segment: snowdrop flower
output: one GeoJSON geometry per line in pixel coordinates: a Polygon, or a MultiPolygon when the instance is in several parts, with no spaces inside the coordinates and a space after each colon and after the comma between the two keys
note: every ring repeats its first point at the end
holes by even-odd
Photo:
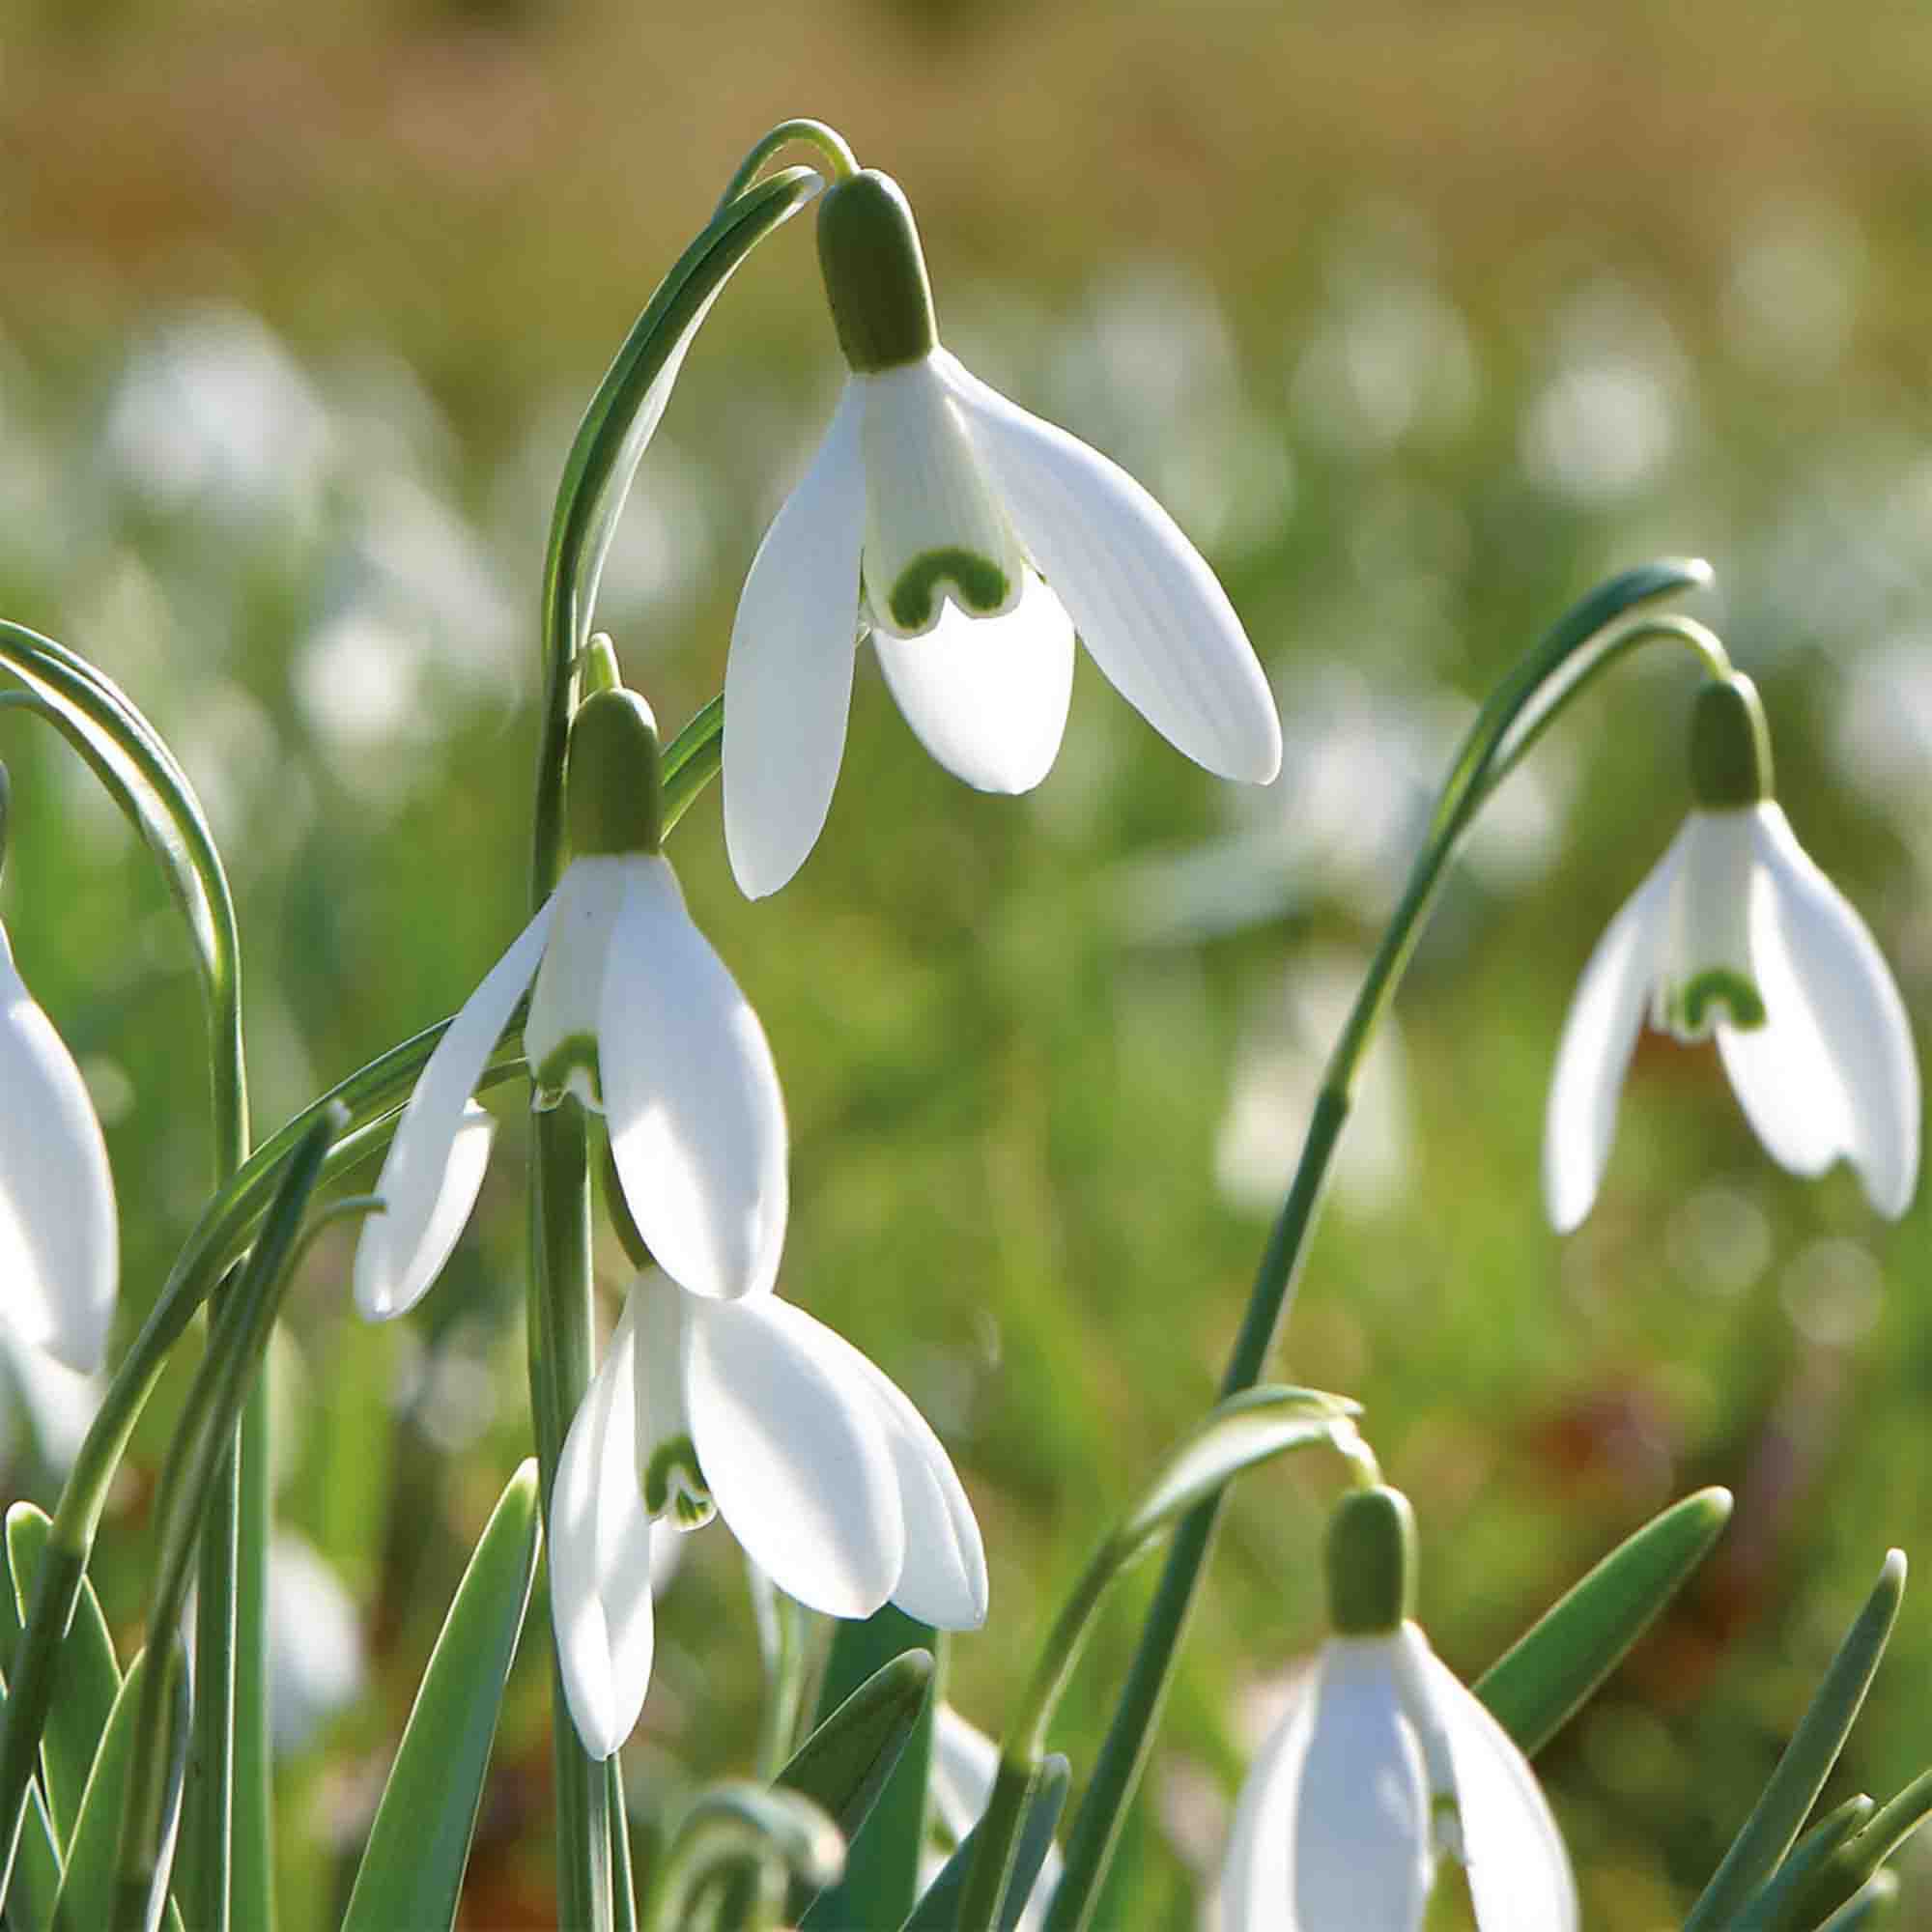
{"type": "Polygon", "coordinates": [[[1328,1537],[1329,1584],[1334,1632],[1251,1771],[1237,1805],[1222,1883],[1221,1932],[1420,1932],[1441,1851],[1464,1864],[1479,1932],[1576,1932],[1579,1909],[1564,1845],[1528,1763],[1493,1718],[1436,1658],[1411,1619],[1413,1524],[1406,1500],[1396,1491],[1378,1488],[1355,1492],[1337,1508],[1328,1537]]]}
{"type": "Polygon", "coordinates": [[[586,1750],[607,1758],[632,1731],[645,1697],[653,1658],[653,1546],[668,1528],[694,1530],[720,1513],[755,1565],[803,1605],[830,1615],[862,1619],[891,1601],[915,1618],[949,1630],[978,1627],[986,1614],[987,1577],[978,1522],[942,1444],[904,1394],[855,1348],[776,1293],[732,1301],[685,1293],[654,1267],[639,1272],[605,1360],[580,1406],[559,1459],[550,1517],[553,1616],[568,1702],[586,1750]]]}
{"type": "Polygon", "coordinates": [[[272,1747],[277,1755],[294,1755],[307,1747],[323,1724],[360,1693],[364,1676],[364,1652],[357,1610],[338,1578],[313,1546],[293,1531],[277,1530],[270,1543],[268,1583],[268,1649],[269,1703],[272,1747]]]}
{"type": "Polygon", "coordinates": [[[1760,1140],[1777,1162],[1807,1178],[1821,1174],[1842,1154],[1857,1168],[1874,1208],[1890,1218],[1903,1214],[1915,1191],[1919,1151],[1920,1083],[1909,1023],[1897,987],[1864,923],[1800,847],[1772,792],[1769,738],[1750,680],[1734,673],[1700,690],[1692,721],[1691,768],[1696,807],[1662,860],[1614,920],[1585,968],[1559,1046],[1546,1126],[1543,1179],[1549,1216],[1559,1233],[1578,1226],[1594,1202],[1613,1138],[1618,1092],[1646,1010],[1654,1026],[1689,1042],[1713,1035],[1733,1088],[1760,1140]]]}
{"type": "Polygon", "coordinates": [[[494,1128],[470,1095],[525,988],[533,987],[523,1036],[539,1109],[572,1097],[603,1115],[628,1211],[663,1267],[694,1293],[725,1298],[768,1293],[775,1280],[787,1214],[787,1137],[781,1098],[768,1042],[753,1010],[687,913],[679,884],[660,849],[656,728],[643,700],[623,688],[600,691],[582,703],[571,729],[567,804],[574,855],[556,890],[461,1009],[428,1062],[406,1109],[377,1186],[387,1210],[365,1220],[354,1264],[357,1305],[368,1319],[386,1319],[410,1309],[439,1274],[475,1202],[494,1128]]]}
{"type": "Polygon", "coordinates": [[[810,854],[826,817],[842,755],[857,639],[869,630],[888,687],[916,733],[945,768],[980,789],[1016,794],[1038,784],[1055,760],[1068,710],[1076,630],[1105,675],[1180,751],[1219,775],[1266,783],[1280,767],[1281,728],[1267,685],[1235,610],[1206,562],[1152,497],[1111,461],[980,384],[939,346],[925,264],[906,198],[887,176],[865,170],[827,190],[817,223],[821,268],[850,378],[821,446],[764,537],[739,601],[726,670],[724,784],[726,841],[738,883],[753,898],[779,890],[810,854]]]}
{"type": "MultiPolygon", "coordinates": [[[[0,929],[0,1315],[18,1338],[84,1375],[100,1366],[111,1322],[118,1282],[118,1225],[112,1180],[103,1136],[79,1070],[46,1015],[30,994],[17,970],[4,927],[0,929]]],[[[0,847],[4,846],[9,784],[0,767],[0,847]]]]}

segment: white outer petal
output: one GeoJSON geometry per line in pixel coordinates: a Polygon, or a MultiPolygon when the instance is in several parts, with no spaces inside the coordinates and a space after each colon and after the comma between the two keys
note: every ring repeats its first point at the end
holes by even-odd
{"type": "Polygon", "coordinates": [[[111,1323],[118,1283],[118,1230],[112,1179],[101,1130],[73,1059],[18,975],[4,929],[0,929],[0,1312],[22,1337],[78,1372],[89,1373],[100,1364],[111,1323]]]}
{"type": "Polygon", "coordinates": [[[1725,1065],[1751,1122],[1776,1159],[1803,1174],[1818,1173],[1843,1152],[1859,1171],[1875,1208],[1892,1218],[1904,1213],[1915,1192],[1919,1155],[1920,1084],[1910,1024],[1895,982],[1865,923],[1799,845],[1779,807],[1766,803],[1753,813],[1760,870],[1752,907],[1754,963],[1759,964],[1768,1025],[1756,1035],[1719,1034],[1725,1065]]]}
{"type": "MultiPolygon", "coordinates": [[[[524,1033],[525,1052],[534,1079],[541,1083],[546,1063],[567,1040],[577,1036],[595,1041],[611,935],[629,875],[629,863],[625,857],[603,854],[575,858],[564,870],[551,902],[554,907],[549,936],[535,976],[524,1033]]],[[[589,1105],[593,1096],[580,1089],[581,1070],[574,1070],[571,1082],[579,1099],[589,1105]]]]}
{"type": "Polygon", "coordinates": [[[1241,1790],[1224,1861],[1220,1888],[1219,1921],[1221,1932],[1309,1932],[1294,1916],[1294,1827],[1305,1762],[1314,1728],[1315,1690],[1321,1673],[1319,1664],[1300,1676],[1293,1703],[1252,1765],[1241,1790]]]}
{"type": "Polygon", "coordinates": [[[606,1356],[572,1423],[557,1465],[549,1520],[550,1590],[559,1666],[572,1715],[586,1750],[598,1760],[610,1757],[634,1729],[647,1693],[653,1657],[652,1527],[639,1489],[636,1435],[634,1290],[606,1356]]]}
{"type": "Polygon", "coordinates": [[[1021,794],[1041,782],[1058,755],[1069,707],[1074,667],[1074,628],[1060,602],[1030,569],[1017,607],[1000,617],[971,618],[949,603],[934,628],[924,636],[905,639],[876,627],[871,637],[886,682],[907,722],[934,758],[953,775],[983,791],[1021,794]]]}
{"type": "Polygon", "coordinates": [[[467,1221],[482,1179],[489,1144],[488,1115],[471,1104],[471,1095],[517,1002],[538,970],[555,903],[550,898],[458,1012],[428,1061],[404,1112],[375,1189],[386,1204],[385,1211],[364,1217],[355,1259],[354,1283],[356,1305],[366,1320],[385,1320],[408,1311],[432,1285],[467,1221]]]}
{"type": "Polygon", "coordinates": [[[1681,833],[1663,858],[1613,920],[1585,966],[1567,1018],[1553,1072],[1544,1137],[1543,1175],[1547,1210],[1557,1233],[1568,1234],[1583,1221],[1594,1202],[1614,1138],[1617,1100],[1656,973],[1686,835],[1681,833]]]}
{"type": "Polygon", "coordinates": [[[1477,1921],[1483,1932],[1575,1932],[1579,1922],[1578,1901],[1564,1842],[1529,1763],[1490,1713],[1432,1653],[1425,1665],[1436,1713],[1446,1731],[1452,1755],[1464,1859],[1477,1921]]]}
{"type": "Polygon", "coordinates": [[[981,1537],[971,1504],[942,1443],[909,1398],[855,1346],[801,1310],[787,1307],[790,1321],[799,1327],[809,1326],[829,1357],[842,1361],[848,1374],[870,1389],[893,1454],[905,1527],[905,1557],[890,1600],[910,1616],[942,1629],[975,1629],[985,1621],[989,1588],[981,1537]]]}
{"type": "Polygon", "coordinates": [[[1335,1637],[1325,1644],[1314,1707],[1313,1733],[1302,1767],[1293,1823],[1293,1917],[1283,1921],[1299,1932],[1419,1932],[1433,1876],[1431,1807],[1421,1751],[1401,1709],[1389,1639],[1335,1637]]]}
{"type": "Polygon", "coordinates": [[[1116,688],[1178,749],[1218,775],[1264,783],[1275,778],[1281,764],[1281,728],[1272,695],[1237,615],[1211,569],[1157,501],[1122,469],[1064,431],[1032,415],[974,378],[942,350],[932,360],[947,382],[1026,551],[1065,608],[1094,660],[1116,688]]]}
{"type": "Polygon", "coordinates": [[[727,662],[722,759],[725,838],[733,873],[748,897],[761,897],[783,887],[805,861],[824,826],[842,756],[858,632],[860,563],[865,515],[865,479],[859,451],[864,389],[849,381],[818,452],[763,538],[739,599],[727,662]]]}
{"type": "Polygon", "coordinates": [[[611,930],[598,1021],[599,1059],[611,1149],[637,1229],[665,1271],[692,1293],[724,1298],[768,1293],[776,1278],[786,1224],[788,1141],[782,1099],[768,1041],[753,1010],[685,908],[682,893],[668,861],[641,855],[624,862],[628,869],[623,899],[611,930]]]}
{"type": "Polygon", "coordinates": [[[717,1507],[747,1552],[777,1585],[812,1609],[847,1618],[867,1617],[889,1600],[905,1563],[905,1527],[893,1449],[870,1384],[852,1371],[849,1350],[827,1346],[831,1332],[773,1295],[740,1302],[692,1301],[687,1307],[685,1340],[686,1400],[696,1455],[717,1507]]]}

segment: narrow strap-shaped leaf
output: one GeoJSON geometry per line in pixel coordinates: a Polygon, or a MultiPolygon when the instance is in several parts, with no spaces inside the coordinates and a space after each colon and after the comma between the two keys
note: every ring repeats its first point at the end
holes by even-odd
{"type": "MultiPolygon", "coordinates": [[[[825,1811],[848,1845],[866,1822],[927,1704],[935,1664],[930,1651],[909,1649],[879,1668],[823,1721],[778,1775],[773,1783],[810,1799],[825,1811]]],[[[806,1914],[818,1892],[795,1877],[786,1905],[794,1922],[806,1914]]]]}
{"type": "Polygon", "coordinates": [[[1810,1887],[1834,1853],[1870,1821],[1877,1808],[1869,1796],[1861,1793],[1842,1803],[1806,1833],[1774,1874],[1732,1922],[1728,1932],[1799,1932],[1833,1908],[1825,1906],[1816,1911],[1804,1910],[1810,1887]]]}
{"type": "Polygon", "coordinates": [[[453,1924],[503,1690],[529,1601],[540,1541],[534,1459],[522,1463],[496,1507],[461,1581],[426,1671],[379,1806],[341,1932],[431,1932],[453,1924]]]}
{"type": "MultiPolygon", "coordinates": [[[[1922,1774],[1875,1812],[1853,1835],[1839,1844],[1813,1873],[1791,1923],[1808,1927],[1851,1899],[1876,1873],[1932,1811],[1932,1770],[1922,1774]]],[[[1786,1867],[1797,1861],[1795,1853],[1786,1867]]]]}
{"type": "MultiPolygon", "coordinates": [[[[43,1743],[43,1763],[49,1818],[61,1846],[69,1845],[95,1758],[121,1688],[121,1675],[108,1628],[91,1582],[85,1579],[55,1669],[53,1700],[43,1743]]],[[[6,1516],[7,1557],[15,1609],[24,1617],[51,1528],[51,1520],[34,1504],[15,1502],[6,1516]]]]}
{"type": "Polygon", "coordinates": [[[794,1885],[815,1893],[838,1878],[845,1855],[842,1837],[822,1808],[795,1791],[742,1780],[713,1785],[698,1795],[664,1855],[642,1915],[643,1932],[684,1932],[698,1919],[697,1901],[715,1889],[722,1894],[720,1911],[710,1919],[724,1932],[748,1925],[773,1923],[773,1910],[794,1885]]]}
{"type": "MultiPolygon", "coordinates": [[[[1053,1833],[1065,1804],[1070,1781],[1070,1765],[1065,1756],[1055,1752],[1044,1759],[1035,1777],[1010,1868],[1004,1903],[997,1923],[1000,1932],[1014,1932],[1052,1843],[1053,1833]]],[[[919,1901],[900,1932],[952,1932],[964,1898],[968,1877],[977,1852],[977,1825],[962,1840],[919,1901]]]]}
{"type": "Polygon", "coordinates": [[[1473,1690],[1527,1756],[1535,1754],[1603,1682],[1699,1564],[1730,1518],[1732,1499],[1729,1491],[1711,1487],[1679,1501],[1635,1532],[1586,1575],[1478,1680],[1473,1690]]]}
{"type": "MultiPolygon", "coordinates": [[[[5,1922],[10,1932],[51,1932],[54,1911],[62,1876],[62,1863],[38,1782],[29,1785],[23,1822],[5,1907],[5,1922]]],[[[0,1685],[0,1709],[4,1709],[6,1690],[0,1685]]],[[[0,1601],[11,1594],[0,1590],[0,1601]]]]}
{"type": "MultiPolygon", "coordinates": [[[[147,1656],[138,1654],[123,1681],[80,1803],[55,1917],[58,1932],[89,1932],[107,1923],[114,1893],[117,1847],[147,1656]]],[[[188,1718],[185,1679],[178,1671],[172,1721],[178,1738],[185,1743],[188,1718]]],[[[173,1932],[181,1932],[181,1920],[170,1900],[166,1921],[173,1932]]],[[[179,1805],[180,1776],[177,1770],[169,1811],[179,1805]]],[[[177,1766],[185,1766],[185,1750],[173,1753],[177,1766]]]]}
{"type": "Polygon", "coordinates": [[[1686,1921],[1685,1932],[1710,1932],[1726,1925],[1785,1856],[1837,1758],[1861,1708],[1899,1611],[1907,1574],[1904,1553],[1896,1548],[1888,1554],[1878,1583],[1841,1644],[1758,1803],[1686,1921]]]}
{"type": "Polygon", "coordinates": [[[1861,1890],[1816,1928],[1816,1932],[1877,1932],[1878,1927],[1889,1921],[1891,1906],[1896,1899],[1900,1885],[1896,1875],[1888,1869],[1878,1872],[1861,1890]]]}
{"type": "Polygon", "coordinates": [[[912,1650],[923,1651],[930,1660],[930,1692],[871,1802],[867,1817],[848,1837],[843,1878],[822,1893],[800,1920],[804,1932],[847,1932],[847,1927],[895,1927],[909,1911],[917,1892],[919,1851],[923,1838],[934,1706],[943,1692],[944,1638],[889,1605],[868,1619],[843,1622],[838,1627],[820,1696],[820,1713],[832,1713],[885,1664],[912,1650]]]}

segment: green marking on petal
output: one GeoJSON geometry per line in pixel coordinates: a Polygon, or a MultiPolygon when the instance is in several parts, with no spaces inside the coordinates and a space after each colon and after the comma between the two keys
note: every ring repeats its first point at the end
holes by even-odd
{"type": "Polygon", "coordinates": [[[594,1034],[578,1033],[566,1037],[533,1071],[533,1106],[536,1111],[548,1111],[558,1105],[567,1094],[574,1094],[586,1109],[602,1114],[603,1104],[597,1043],[594,1034]]]}
{"type": "Polygon", "coordinates": [[[927,630],[936,618],[935,601],[941,584],[951,582],[960,607],[980,616],[995,613],[1007,605],[1011,589],[1010,579],[995,560],[963,548],[952,547],[921,554],[900,575],[890,591],[889,609],[896,626],[908,636],[927,630]]]}
{"type": "Polygon", "coordinates": [[[1673,1031],[1700,1038],[1719,1016],[1713,1009],[1721,1007],[1726,1023],[1738,1031],[1751,1031],[1764,1025],[1766,1016],[1762,998],[1754,984],[1746,977],[1729,968],[1711,968],[1697,974],[1673,994],[1670,1012],[1673,1031]]]}
{"type": "Polygon", "coordinates": [[[680,1530],[687,1531],[701,1527],[715,1517],[716,1508],[702,1473],[693,1440],[687,1433],[664,1440],[653,1453],[643,1477],[643,1496],[647,1510],[653,1518],[668,1511],[680,1530]]]}

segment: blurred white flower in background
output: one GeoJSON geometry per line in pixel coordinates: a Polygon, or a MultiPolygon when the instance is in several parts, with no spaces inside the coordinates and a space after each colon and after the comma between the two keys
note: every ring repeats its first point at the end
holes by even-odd
{"type": "MultiPolygon", "coordinates": [[[[919,1882],[922,1891],[933,1882],[950,1857],[984,1814],[998,1773],[998,1745],[943,1701],[935,1709],[928,1798],[942,1843],[928,1846],[923,1855],[919,1882]]],[[[1050,1844],[1019,1916],[1010,1921],[1015,1932],[1039,1932],[1065,1862],[1057,1844],[1050,1844]]]]}
{"type": "Polygon", "coordinates": [[[323,1724],[360,1694],[364,1679],[364,1649],[357,1610],[332,1571],[308,1542],[290,1530],[274,1534],[270,1549],[268,1606],[269,1709],[272,1748],[280,1756],[303,1749],[323,1724]]]}
{"type": "Polygon", "coordinates": [[[0,1453],[13,1460],[23,1451],[22,1424],[34,1449],[54,1474],[66,1475],[106,1391],[106,1378],[99,1373],[81,1374],[23,1339],[9,1322],[0,1321],[0,1453]]]}
{"type": "Polygon", "coordinates": [[[1766,203],[1742,227],[1722,298],[1721,315],[1727,336],[1740,359],[1775,380],[1829,377],[1839,364],[1856,317],[1866,251],[1849,212],[1821,195],[1785,196],[1766,203]]]}

